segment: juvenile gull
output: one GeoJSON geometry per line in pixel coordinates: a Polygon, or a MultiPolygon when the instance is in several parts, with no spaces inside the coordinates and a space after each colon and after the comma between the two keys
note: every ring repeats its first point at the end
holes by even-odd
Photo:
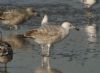
{"type": "Polygon", "coordinates": [[[21,9],[13,9],[5,11],[0,15],[0,19],[2,23],[7,25],[15,27],[15,29],[17,29],[17,25],[18,25],[26,21],[27,20],[28,20],[32,17],[37,15],[37,12],[31,7],[27,7],[29,8],[21,9]]]}
{"type": "Polygon", "coordinates": [[[2,32],[0,31],[1,36],[0,39],[0,63],[6,64],[5,65],[6,68],[8,62],[10,62],[13,58],[13,51],[11,45],[7,42],[2,40],[2,32]]]}
{"type": "Polygon", "coordinates": [[[92,6],[96,3],[96,0],[81,0],[81,1],[85,6],[86,8],[90,8],[92,6]]]}
{"type": "Polygon", "coordinates": [[[26,32],[25,36],[28,37],[33,38],[35,42],[36,42],[41,45],[42,50],[42,54],[43,56],[45,52],[46,56],[49,56],[50,50],[51,45],[52,45],[57,42],[64,39],[66,37],[67,37],[70,31],[70,29],[76,28],[70,23],[68,22],[63,22],[61,26],[59,25],[52,25],[48,24],[48,21],[47,15],[45,15],[42,21],[42,26],[44,21],[44,24],[45,22],[44,26],[38,27],[40,28],[35,28],[27,32],[26,32]],[[47,23],[45,23],[46,21],[47,23]]]}

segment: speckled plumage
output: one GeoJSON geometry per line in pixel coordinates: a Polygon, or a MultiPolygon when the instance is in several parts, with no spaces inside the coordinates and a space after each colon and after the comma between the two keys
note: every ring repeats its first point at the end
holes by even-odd
{"type": "Polygon", "coordinates": [[[4,65],[7,66],[5,65],[13,59],[13,51],[11,45],[7,42],[2,39],[2,32],[0,32],[1,33],[0,42],[0,63],[6,64],[4,65]]]}
{"type": "Polygon", "coordinates": [[[58,41],[62,39],[67,35],[69,34],[65,32],[65,31],[61,26],[57,25],[46,25],[44,26],[43,26],[39,28],[37,28],[27,32],[26,35],[35,39],[36,42],[40,44],[53,44],[53,43],[58,41]]]}
{"type": "Polygon", "coordinates": [[[37,28],[34,29],[27,32],[26,32],[25,36],[28,37],[30,37],[34,39],[34,41],[43,46],[41,46],[42,48],[42,53],[46,52],[49,57],[49,50],[52,44],[59,41],[63,39],[67,36],[68,36],[70,29],[74,28],[71,23],[67,22],[64,22],[61,26],[59,25],[52,25],[48,24],[48,22],[47,15],[45,15],[42,21],[41,27],[37,28]]]}
{"type": "Polygon", "coordinates": [[[27,9],[21,9],[17,10],[19,9],[13,9],[2,12],[4,13],[0,15],[0,20],[1,18],[2,23],[10,26],[14,26],[17,30],[17,25],[18,25],[24,22],[32,17],[37,15],[37,13],[34,9],[30,8],[25,8],[27,9]]]}

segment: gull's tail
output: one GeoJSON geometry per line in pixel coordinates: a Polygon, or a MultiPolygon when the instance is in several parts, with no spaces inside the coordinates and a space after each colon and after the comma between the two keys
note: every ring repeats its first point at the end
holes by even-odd
{"type": "Polygon", "coordinates": [[[45,14],[41,22],[41,26],[42,25],[48,24],[48,16],[45,14]]]}

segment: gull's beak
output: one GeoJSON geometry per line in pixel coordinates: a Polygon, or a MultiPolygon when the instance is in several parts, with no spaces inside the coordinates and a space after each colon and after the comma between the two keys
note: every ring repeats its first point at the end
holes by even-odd
{"type": "Polygon", "coordinates": [[[38,17],[40,17],[40,13],[39,12],[35,12],[34,15],[38,17]]]}
{"type": "Polygon", "coordinates": [[[70,27],[73,29],[77,29],[75,30],[79,31],[79,28],[75,26],[70,27]]]}
{"type": "Polygon", "coordinates": [[[79,31],[79,28],[77,27],[74,28],[78,31],[79,31]]]}

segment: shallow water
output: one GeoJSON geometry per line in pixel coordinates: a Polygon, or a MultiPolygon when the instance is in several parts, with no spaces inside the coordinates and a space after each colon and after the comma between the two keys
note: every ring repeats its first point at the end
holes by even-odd
{"type": "MultiPolygon", "coordinates": [[[[8,0],[4,0],[0,1],[0,6],[1,10],[4,9],[17,8],[31,6],[35,8],[41,15],[41,17],[34,17],[28,21],[27,21],[21,25],[19,25],[19,29],[17,31],[12,29],[13,30],[10,30],[5,26],[0,25],[0,30],[2,30],[3,34],[3,39],[9,41],[12,41],[13,38],[15,43],[16,41],[16,44],[12,42],[11,42],[13,47],[14,52],[14,56],[12,61],[8,63],[8,67],[6,72],[5,70],[5,73],[30,73],[34,73],[40,68],[42,64],[41,63],[42,59],[43,59],[40,54],[41,50],[41,48],[35,43],[31,40],[29,42],[29,39],[21,39],[17,38],[14,36],[13,35],[24,33],[24,32],[33,28],[38,27],[40,26],[41,20],[46,11],[47,14],[48,12],[49,22],[55,23],[60,25],[61,23],[65,21],[69,21],[75,25],[79,27],[80,27],[80,31],[73,30],[68,37],[61,42],[58,43],[53,46],[51,50],[50,64],[52,69],[54,69],[54,72],[51,73],[99,73],[100,71],[99,66],[100,68],[100,37],[100,30],[97,30],[97,37],[95,38],[90,38],[87,36],[84,28],[86,27],[87,22],[84,15],[85,15],[85,13],[84,9],[79,0],[33,0],[35,1],[31,0],[27,1],[28,0],[12,0],[6,1],[8,0]],[[88,39],[92,39],[92,43],[91,40],[88,39]],[[14,37],[11,37],[12,36],[14,37]],[[18,40],[20,41],[17,41],[18,40]]],[[[93,13],[95,17],[93,18],[95,19],[94,21],[98,28],[100,28],[100,24],[99,26],[100,20],[99,22],[100,16],[100,2],[93,7],[92,13],[93,13]]],[[[3,73],[2,68],[1,67],[0,72],[3,73]]],[[[2,65],[0,66],[2,67],[2,65]]]]}

